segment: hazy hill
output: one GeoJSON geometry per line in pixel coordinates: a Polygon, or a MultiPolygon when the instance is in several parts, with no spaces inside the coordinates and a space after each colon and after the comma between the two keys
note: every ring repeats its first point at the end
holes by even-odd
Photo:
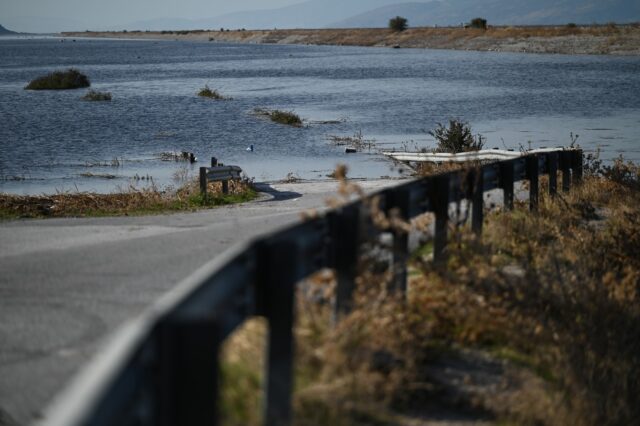
{"type": "Polygon", "coordinates": [[[0,26],[0,35],[5,35],[16,34],[15,32],[8,30],[1,25],[0,26]]]}
{"type": "Polygon", "coordinates": [[[169,18],[135,22],[118,28],[107,28],[113,30],[123,29],[152,30],[209,29],[227,28],[234,29],[244,28],[248,29],[352,27],[385,27],[391,17],[398,15],[407,17],[410,26],[458,25],[475,17],[484,17],[492,24],[519,25],[582,23],[632,22],[640,20],[640,0],[428,0],[408,2],[404,0],[308,0],[301,3],[276,9],[257,10],[227,14],[211,18],[194,20],[169,18]]]}
{"type": "Polygon", "coordinates": [[[436,0],[429,2],[417,2],[388,5],[332,23],[330,27],[382,27],[387,25],[389,18],[398,15],[408,18],[410,26],[456,25],[476,17],[486,18],[490,24],[518,24],[522,25],[543,24],[565,24],[569,22],[581,23],[634,22],[640,20],[640,2],[635,0],[461,0],[436,0]]]}
{"type": "Polygon", "coordinates": [[[403,3],[407,0],[309,0],[304,2],[280,8],[231,13],[211,18],[195,20],[173,19],[157,19],[145,21],[139,21],[125,26],[132,29],[151,30],[208,29],[217,29],[221,27],[235,29],[243,28],[250,29],[297,28],[323,28],[331,23],[351,16],[360,14],[385,5],[403,3]]]}

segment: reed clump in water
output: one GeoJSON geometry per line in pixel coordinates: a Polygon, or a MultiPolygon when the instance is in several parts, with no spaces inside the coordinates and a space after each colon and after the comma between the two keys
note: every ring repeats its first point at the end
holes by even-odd
{"type": "Polygon", "coordinates": [[[93,90],[89,90],[82,98],[83,100],[90,101],[111,101],[112,97],[111,93],[107,92],[101,92],[93,90]]]}
{"type": "Polygon", "coordinates": [[[87,76],[75,69],[72,68],[65,71],[57,71],[33,80],[24,88],[27,90],[65,90],[83,88],[90,86],[90,82],[87,76]]]}
{"type": "Polygon", "coordinates": [[[273,122],[294,127],[303,127],[303,122],[299,115],[298,115],[292,111],[272,110],[257,108],[253,111],[257,115],[267,117],[273,122]]]}
{"type": "Polygon", "coordinates": [[[201,89],[198,93],[198,96],[216,100],[229,100],[232,98],[224,96],[217,91],[216,89],[212,89],[207,86],[209,85],[205,85],[205,87],[201,89]]]}

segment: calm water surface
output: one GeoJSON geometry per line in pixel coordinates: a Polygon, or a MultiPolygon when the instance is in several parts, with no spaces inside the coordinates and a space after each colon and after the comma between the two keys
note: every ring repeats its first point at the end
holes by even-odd
{"type": "Polygon", "coordinates": [[[167,41],[83,40],[0,38],[0,192],[27,193],[85,190],[109,191],[147,183],[134,178],[150,176],[158,186],[177,185],[185,175],[197,176],[197,168],[214,155],[227,164],[238,164],[255,180],[276,180],[291,173],[303,178],[322,179],[339,163],[348,163],[353,177],[378,177],[397,173],[375,150],[347,156],[328,140],[331,135],[348,136],[360,131],[365,139],[374,139],[378,149],[434,147],[434,141],[426,132],[452,117],[463,119],[488,139],[488,146],[513,148],[569,145],[571,133],[579,135],[578,143],[588,150],[601,149],[604,159],[621,155],[640,162],[640,57],[569,56],[372,48],[225,44],[167,41]],[[75,66],[90,77],[93,89],[112,92],[112,102],[87,102],[79,99],[86,91],[24,91],[27,81],[51,71],[75,66]],[[254,107],[293,110],[309,122],[305,128],[292,128],[271,123],[252,114],[254,107]],[[192,150],[202,160],[194,166],[158,160],[159,152],[192,150]],[[206,84],[233,98],[230,102],[197,98],[195,93],[206,84]],[[85,173],[115,175],[116,179],[82,177],[85,173]],[[244,150],[253,143],[255,152],[244,150]]]}

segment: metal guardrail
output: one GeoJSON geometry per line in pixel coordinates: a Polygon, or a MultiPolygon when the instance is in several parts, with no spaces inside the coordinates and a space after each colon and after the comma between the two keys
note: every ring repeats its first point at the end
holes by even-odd
{"type": "Polygon", "coordinates": [[[545,148],[535,149],[528,151],[502,150],[496,148],[476,151],[456,153],[420,152],[408,152],[394,151],[382,152],[383,155],[390,157],[398,161],[409,163],[434,162],[432,163],[453,162],[486,161],[497,161],[520,157],[525,155],[557,151],[559,148],[545,148]]]}
{"type": "MultiPolygon", "coordinates": [[[[333,268],[337,277],[335,311],[337,316],[350,312],[360,242],[372,239],[370,210],[363,201],[356,201],[328,212],[324,215],[238,246],[203,267],[145,313],[120,331],[112,342],[75,381],[63,397],[51,409],[42,424],[54,426],[105,425],[172,425],[217,424],[218,356],[221,345],[234,329],[251,316],[265,316],[269,326],[264,423],[268,425],[287,425],[291,419],[294,289],[298,281],[323,268],[333,268]]],[[[479,233],[483,228],[483,192],[499,188],[504,192],[504,208],[513,209],[514,182],[529,180],[529,203],[532,210],[537,208],[539,196],[539,174],[549,175],[549,194],[557,194],[559,170],[562,176],[562,189],[566,191],[582,178],[582,150],[566,150],[535,154],[485,165],[470,170],[450,172],[405,183],[373,194],[381,210],[387,212],[396,209],[405,220],[427,212],[436,213],[434,261],[446,259],[447,229],[450,203],[466,199],[472,202],[472,229],[479,233]]],[[[406,287],[407,234],[394,230],[394,288],[400,292],[406,287]]]]}
{"type": "Polygon", "coordinates": [[[228,180],[236,180],[241,178],[242,169],[238,166],[225,166],[221,163],[219,163],[215,157],[211,157],[211,167],[200,167],[199,173],[200,191],[205,199],[207,196],[207,187],[209,181],[222,181],[222,194],[228,194],[228,180]]]}

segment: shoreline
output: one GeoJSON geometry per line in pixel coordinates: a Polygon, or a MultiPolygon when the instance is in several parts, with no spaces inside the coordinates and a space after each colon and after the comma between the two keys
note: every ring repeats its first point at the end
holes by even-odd
{"type": "MultiPolygon", "coordinates": [[[[84,192],[65,194],[19,195],[0,192],[0,224],[12,220],[36,219],[85,218],[133,216],[151,216],[201,211],[224,206],[238,206],[249,205],[253,202],[286,200],[310,195],[335,193],[337,197],[340,181],[336,179],[317,180],[297,179],[288,181],[259,182],[252,185],[251,189],[238,190],[224,197],[215,183],[210,187],[211,198],[208,203],[201,200],[198,193],[182,194],[183,203],[176,202],[176,197],[166,197],[164,192],[145,191],[135,192],[114,192],[106,194],[91,192],[84,192]]],[[[356,185],[364,191],[374,191],[405,181],[411,177],[384,178],[349,178],[348,183],[356,185]]]]}
{"type": "Polygon", "coordinates": [[[238,30],[211,31],[207,30],[173,31],[66,32],[60,33],[60,37],[170,40],[252,44],[285,44],[407,48],[440,49],[523,53],[609,55],[640,55],[640,24],[620,25],[611,24],[603,26],[589,26],[491,27],[487,30],[455,27],[439,28],[424,27],[410,28],[401,32],[394,32],[385,28],[355,29],[304,29],[238,30]]]}

